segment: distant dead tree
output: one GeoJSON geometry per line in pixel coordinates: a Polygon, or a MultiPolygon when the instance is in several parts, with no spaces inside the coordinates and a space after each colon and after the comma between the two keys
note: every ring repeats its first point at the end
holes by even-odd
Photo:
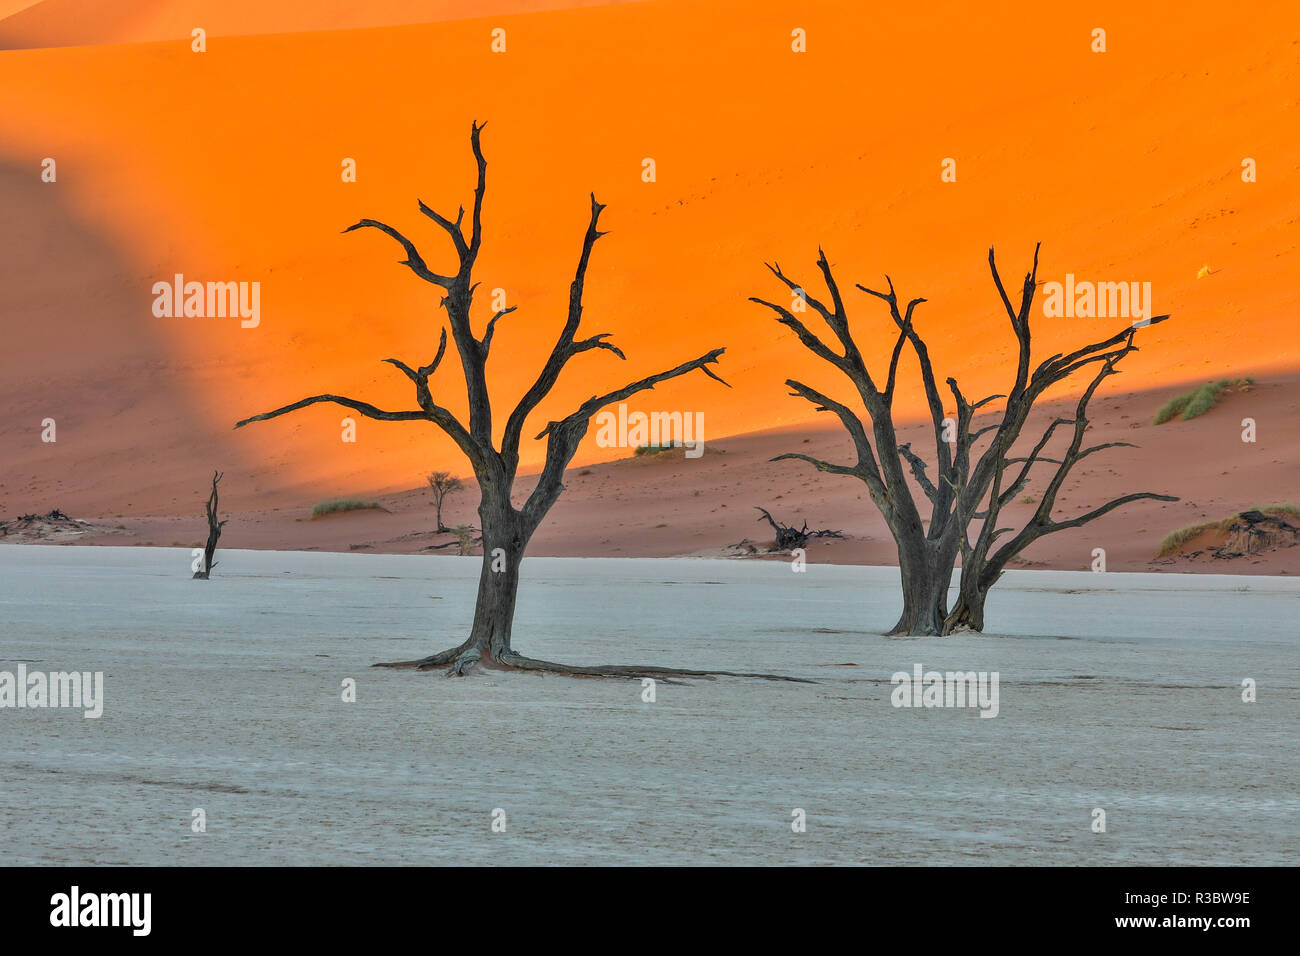
{"type": "Polygon", "coordinates": [[[767,510],[756,506],[763,516],[760,521],[766,519],[776,533],[775,542],[775,550],[786,551],[805,547],[809,539],[813,537],[844,537],[840,531],[830,530],[810,530],[805,520],[801,529],[779,523],[775,520],[767,510]]]}
{"type": "Polygon", "coordinates": [[[569,360],[588,351],[605,350],[624,360],[623,351],[607,341],[610,332],[577,339],[583,308],[584,284],[593,247],[603,233],[596,227],[604,207],[591,197],[589,220],[570,287],[566,320],[537,378],[508,415],[498,447],[493,444],[493,413],[485,370],[498,321],[517,307],[499,308],[487,322],[481,338],[473,333],[470,313],[475,286],[471,276],[482,242],[481,216],[486,185],[486,163],[480,144],[481,124],[472,125],[470,140],[478,171],[468,236],[462,226],[465,211],[462,207],[453,222],[419,201],[418,210],[448,235],[459,262],[455,272],[442,275],[428,266],[412,241],[390,225],[364,218],[344,231],[373,227],[397,241],[406,253],[403,264],[420,279],[444,291],[440,303],[446,311],[467,388],[469,417],[467,425],[435,400],[429,382],[447,350],[447,330],[443,327],[436,353],[429,363],[415,369],[398,359],[386,359],[413,383],[418,409],[386,411],[364,402],[331,394],[316,395],[239,422],[236,427],[276,417],[316,403],[335,403],[378,421],[430,421],[445,431],[470,461],[479,485],[483,559],[472,629],[467,639],[457,646],[418,660],[381,665],[425,669],[446,667],[459,676],[481,661],[486,665],[587,676],[639,677],[708,676],[711,672],[636,666],[569,666],[524,657],[512,650],[511,635],[519,578],[519,566],[531,536],[561,493],[564,473],[597,411],[656,385],[697,370],[726,385],[710,368],[725,350],[719,347],[680,365],[586,400],[572,413],[543,427],[535,439],[547,438],[544,464],[535,486],[521,508],[513,506],[511,493],[519,465],[519,447],[527,418],[551,391],[569,360]]]}
{"type": "Polygon", "coordinates": [[[1137,329],[1166,320],[1168,314],[1137,322],[1108,338],[1066,354],[1054,354],[1031,369],[1030,313],[1036,286],[1039,247],[1035,248],[1032,270],[1026,275],[1018,308],[1007,295],[990,248],[988,265],[1018,344],[1017,373],[1009,393],[969,402],[952,377],[945,379],[955,403],[956,418],[947,418],[926,345],[913,326],[913,312],[926,299],[914,298],[902,308],[888,275],[886,293],[858,285],[858,289],[886,303],[897,333],[882,389],[871,375],[850,330],[844,303],[827,257],[820,249],[817,264],[831,299],[828,307],[783,273],[778,263],[767,268],[826,323],[839,345],[833,349],[786,307],[754,296],[751,300],[773,311],[807,349],[843,373],[853,385],[867,414],[863,420],[849,407],[794,379],[786,380],[792,394],[838,416],[856,446],[857,462],[842,465],[791,452],[772,460],[801,459],[830,474],[853,476],[863,481],[896,540],[904,600],[903,612],[889,634],[947,634],[959,629],[983,630],[985,598],[1009,562],[1041,536],[1083,525],[1127,503],[1143,499],[1174,501],[1178,498],[1147,492],[1128,494],[1070,519],[1057,521],[1051,516],[1062,485],[1077,462],[1099,451],[1132,443],[1112,441],[1084,448],[1088,404],[1099,385],[1135,347],[1137,329]],[[927,475],[927,461],[898,439],[892,417],[898,365],[907,344],[917,357],[935,439],[935,480],[927,475]],[[1049,387],[1089,366],[1096,366],[1096,374],[1078,401],[1073,418],[1052,420],[1027,457],[1010,456],[1034,404],[1049,387]],[[1031,519],[1021,530],[999,526],[1000,512],[1024,487],[1035,464],[1057,465],[1031,519]],[[999,399],[1006,399],[999,421],[974,429],[975,411],[999,399]],[[908,468],[931,504],[927,528],[905,478],[908,468]],[[1043,454],[1054,432],[1063,426],[1072,429],[1069,444],[1055,459],[1043,454]],[[946,604],[957,555],[962,559],[959,598],[950,612],[946,604]],[[990,435],[988,446],[976,454],[976,443],[990,435]],[[1015,530],[1015,534],[995,549],[997,539],[1015,530]]]}
{"type": "Polygon", "coordinates": [[[442,509],[445,497],[461,489],[463,485],[461,479],[446,471],[435,471],[427,474],[427,480],[434,498],[434,505],[436,509],[436,533],[447,533],[453,530],[444,526],[442,518],[442,509]]]}
{"type": "Polygon", "coordinates": [[[218,520],[218,484],[224,474],[214,471],[210,495],[205,504],[205,512],[209,529],[208,536],[204,551],[202,569],[194,572],[192,579],[199,579],[208,580],[212,569],[217,565],[213,560],[218,540],[224,525],[229,519],[218,520]]]}

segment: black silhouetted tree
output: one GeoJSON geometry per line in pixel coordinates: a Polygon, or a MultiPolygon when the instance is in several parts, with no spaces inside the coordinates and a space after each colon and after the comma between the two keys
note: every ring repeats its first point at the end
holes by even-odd
{"type": "Polygon", "coordinates": [[[463,486],[461,479],[446,471],[435,471],[428,474],[427,480],[434,498],[434,504],[436,511],[436,533],[447,533],[453,530],[443,525],[442,514],[443,505],[446,496],[460,490],[463,486]]]}
{"type": "Polygon", "coordinates": [[[522,507],[514,507],[510,497],[519,466],[520,444],[527,419],[554,387],[563,369],[575,356],[601,349],[624,359],[622,351],[608,341],[608,332],[577,338],[583,311],[583,291],[592,249],[599,238],[598,221],[604,207],[591,196],[590,215],[570,291],[565,322],[537,378],[507,416],[498,447],[493,440],[494,417],[485,370],[498,322],[517,307],[499,308],[488,321],[480,338],[473,332],[470,313],[475,286],[471,276],[482,243],[482,215],[487,165],[480,146],[481,125],[473,124],[470,140],[478,171],[468,234],[462,227],[464,208],[451,221],[419,201],[419,211],[450,237],[459,265],[450,275],[433,271],[408,237],[383,222],[364,218],[344,231],[374,227],[402,245],[407,257],[399,262],[425,282],[439,288],[464,375],[468,399],[468,424],[435,400],[430,381],[447,351],[447,329],[443,327],[435,356],[428,364],[415,368],[397,359],[386,359],[413,383],[418,409],[387,411],[362,401],[331,394],[316,395],[239,422],[235,427],[273,418],[318,403],[334,403],[379,421],[430,421],[451,437],[471,463],[479,486],[483,560],[472,628],[468,638],[457,646],[418,660],[379,665],[427,669],[445,667],[459,675],[480,662],[501,667],[591,676],[757,676],[656,667],[620,666],[571,666],[526,658],[513,650],[511,640],[521,560],[532,535],[561,492],[563,475],[597,411],[696,369],[726,385],[710,368],[724,351],[721,347],[674,367],[588,399],[569,415],[548,423],[535,437],[547,440],[543,469],[522,507]]]}
{"type": "Polygon", "coordinates": [[[194,572],[192,579],[209,580],[211,571],[216,565],[213,559],[222,529],[229,519],[218,520],[218,484],[224,474],[214,471],[210,495],[205,504],[205,514],[208,522],[209,532],[204,551],[202,568],[194,572]]]}
{"type": "Polygon", "coordinates": [[[829,294],[829,307],[770,263],[769,270],[826,323],[839,345],[834,348],[807,327],[792,309],[755,296],[751,300],[775,312],[778,321],[792,330],[807,349],[842,372],[854,386],[867,416],[863,420],[851,408],[794,379],[786,380],[792,394],[838,416],[853,441],[858,460],[851,464],[835,464],[803,454],[787,453],[772,460],[801,459],[828,473],[862,479],[896,541],[903,593],[903,612],[889,634],[947,634],[960,629],[983,630],[986,595],[1011,560],[1044,535],[1081,526],[1129,502],[1144,499],[1174,501],[1178,498],[1147,492],[1124,495],[1073,518],[1058,520],[1052,517],[1059,491],[1076,463],[1097,452],[1131,442],[1108,442],[1084,448],[1088,404],[1103,379],[1117,372],[1116,365],[1136,348],[1133,340],[1139,328],[1168,319],[1168,314],[1137,322],[1106,339],[1065,354],[1054,354],[1031,369],[1030,313],[1037,283],[1038,246],[1031,271],[1026,275],[1018,308],[1007,295],[990,248],[988,265],[1018,344],[1017,374],[1009,392],[969,402],[952,376],[945,380],[955,404],[956,418],[947,419],[926,344],[915,329],[912,315],[925,298],[914,298],[902,307],[888,276],[886,293],[858,285],[858,289],[885,302],[897,332],[882,388],[872,376],[851,333],[844,302],[826,256],[820,249],[817,264],[829,294]],[[905,346],[910,346],[917,359],[935,440],[934,480],[927,473],[928,463],[906,443],[899,443],[892,415],[899,362],[905,346]],[[1052,420],[1026,457],[1011,456],[1034,405],[1047,389],[1089,366],[1096,372],[1078,401],[1073,418],[1052,420]],[[1029,482],[1031,469],[1040,464],[1056,465],[1031,520],[1019,531],[999,525],[1001,512],[1029,482]],[[975,412],[998,399],[1005,399],[1001,415],[989,424],[975,428],[975,412]],[[1055,459],[1044,454],[1057,428],[1071,428],[1070,444],[1055,459]],[[928,525],[906,481],[909,470],[930,503],[928,525]],[[963,563],[958,598],[952,610],[947,609],[951,580],[959,555],[963,563]],[[994,548],[1001,536],[1013,532],[1013,536],[994,548]],[[989,444],[977,452],[986,435],[989,444]]]}

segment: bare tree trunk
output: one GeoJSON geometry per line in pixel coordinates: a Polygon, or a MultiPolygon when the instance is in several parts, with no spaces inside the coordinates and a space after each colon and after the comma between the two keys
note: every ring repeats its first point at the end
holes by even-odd
{"type": "Polygon", "coordinates": [[[193,573],[192,579],[209,580],[212,569],[217,565],[213,560],[218,541],[223,527],[227,520],[218,520],[218,483],[224,475],[214,471],[211,493],[205,505],[205,513],[209,527],[209,533],[204,551],[203,568],[193,573]]]}
{"type": "Polygon", "coordinates": [[[967,630],[983,632],[984,626],[984,603],[988,592],[973,586],[968,590],[962,591],[956,604],[944,624],[943,634],[949,634],[967,630]]]}
{"type": "Polygon", "coordinates": [[[904,607],[898,621],[888,634],[935,635],[944,633],[944,623],[948,615],[947,604],[950,584],[955,562],[955,549],[949,541],[911,538],[897,539],[904,607]]]}
{"type": "Polygon", "coordinates": [[[985,601],[992,586],[1001,576],[1001,571],[990,577],[981,565],[963,565],[959,586],[958,600],[944,621],[941,633],[948,634],[964,630],[983,631],[985,601]]]}
{"type": "Polygon", "coordinates": [[[525,533],[522,517],[515,511],[505,496],[485,492],[479,511],[482,527],[482,561],[473,626],[467,644],[490,662],[500,664],[511,652],[511,629],[516,606],[520,565],[529,535],[525,533]]]}
{"type": "Polygon", "coordinates": [[[570,665],[526,657],[514,651],[511,642],[521,560],[538,520],[546,513],[562,491],[557,472],[544,473],[535,492],[534,512],[515,510],[507,494],[494,479],[481,475],[482,498],[478,512],[483,526],[483,554],[473,623],[469,637],[458,646],[419,660],[390,662],[374,665],[379,667],[428,669],[448,668],[448,675],[462,676],[475,666],[562,674],[571,676],[669,679],[680,677],[709,678],[717,676],[751,677],[805,683],[800,679],[760,673],[688,669],[633,665],[570,665]]]}

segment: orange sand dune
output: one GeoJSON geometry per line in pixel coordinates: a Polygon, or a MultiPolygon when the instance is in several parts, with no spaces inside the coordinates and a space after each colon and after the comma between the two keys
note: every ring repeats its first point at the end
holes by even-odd
{"type": "MultiPolygon", "coordinates": [[[[1036,240],[1045,241],[1040,278],[1151,281],[1154,309],[1176,319],[1145,331],[1121,381],[1132,392],[1234,373],[1261,375],[1300,366],[1294,330],[1300,267],[1299,11],[1293,2],[1169,7],[1165,17],[1117,1],[1092,5],[1086,15],[1018,1],[979,15],[960,2],[886,11],[862,3],[648,2],[373,29],[226,38],[201,55],[176,42],[0,52],[0,319],[7,335],[0,376],[0,511],[37,497],[99,491],[108,507],[157,513],[180,503],[218,465],[246,495],[325,485],[345,491],[409,487],[432,466],[466,471],[456,449],[430,426],[361,421],[356,444],[339,441],[344,410],[325,406],[232,433],[235,419],[326,390],[397,408],[412,407],[408,384],[382,358],[428,361],[441,324],[437,292],[396,264],[401,250],[376,231],[339,233],[366,215],[407,230],[436,270],[449,264],[446,238],[416,211],[417,197],[450,214],[469,198],[473,172],[467,139],[471,118],[490,120],[484,139],[490,165],[479,323],[486,322],[490,289],[521,308],[500,324],[491,368],[501,405],[523,393],[559,327],[592,189],[609,207],[588,282],[584,333],[612,332],[629,361],[598,351],[578,357],[527,433],[594,393],[722,345],[728,390],[698,374],[642,395],[633,408],[704,411],[708,438],[809,421],[812,408],[784,393],[789,374],[846,398],[845,387],[747,296],[783,294],[761,263],[773,258],[816,292],[814,258],[821,243],[837,269],[863,350],[883,368],[893,336],[880,304],[852,287],[893,278],[902,295],[927,297],[916,316],[941,376],[956,374],[969,395],[1005,390],[1012,342],[983,258],[995,243],[1009,286],[1018,285],[1036,240]],[[155,318],[151,286],[179,272],[191,279],[261,282],[261,325],[247,330],[231,319],[155,318]],[[38,442],[44,417],[59,421],[58,444],[38,442]],[[1090,53],[1090,30],[1107,28],[1109,52],[1090,53]],[[490,29],[507,28],[508,53],[491,52],[490,29]],[[1241,181],[1242,158],[1258,161],[1258,183],[1241,181]],[[790,51],[793,28],[807,30],[807,53],[790,51]],[[57,160],[57,183],[38,178],[45,157],[57,160]],[[358,182],[341,181],[343,159],[356,159],[358,182]],[[957,182],[940,181],[944,158],[956,159],[957,182]],[[656,160],[657,182],[642,181],[644,158],[656,160]]],[[[1040,357],[1100,337],[1128,320],[1052,319],[1035,312],[1035,347],[1040,357]]],[[[436,395],[463,412],[456,362],[439,370],[436,395]]],[[[900,414],[919,411],[914,365],[904,362],[900,414]]],[[[578,462],[624,456],[586,440],[578,462]]],[[[536,465],[542,446],[528,441],[524,461],[536,465]]]]}
{"type": "Polygon", "coordinates": [[[41,0],[0,0],[0,20],[7,18],[19,12],[27,9],[43,1],[41,0]]]}
{"type": "Polygon", "coordinates": [[[201,26],[210,37],[270,33],[286,33],[387,26],[580,7],[632,0],[314,0],[310,3],[270,3],[262,0],[43,0],[0,0],[0,50],[178,40],[189,42],[192,30],[201,26]]]}

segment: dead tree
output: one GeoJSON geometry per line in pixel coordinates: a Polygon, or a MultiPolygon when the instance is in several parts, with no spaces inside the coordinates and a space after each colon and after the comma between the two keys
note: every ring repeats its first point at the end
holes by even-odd
{"type": "Polygon", "coordinates": [[[413,242],[395,228],[377,220],[364,218],[343,232],[372,227],[398,242],[406,254],[401,263],[421,280],[443,291],[441,299],[464,375],[468,399],[468,423],[463,422],[435,399],[430,381],[447,351],[447,328],[442,328],[435,356],[426,364],[415,368],[397,359],[386,359],[413,383],[417,409],[387,411],[362,401],[331,394],[315,395],[239,422],[235,427],[274,418],[317,403],[336,403],[377,421],[431,421],[449,436],[469,460],[479,485],[483,560],[471,633],[461,644],[418,660],[379,665],[428,669],[445,667],[458,676],[480,662],[487,666],[590,676],[634,677],[709,676],[710,672],[635,666],[570,666],[523,657],[512,648],[511,637],[521,562],[529,540],[562,491],[562,477],[597,411],[664,382],[697,370],[726,385],[710,368],[724,351],[721,347],[674,367],[588,399],[567,416],[549,422],[535,437],[547,440],[544,463],[538,481],[522,507],[515,507],[510,498],[519,465],[519,450],[527,419],[553,388],[566,364],[583,353],[601,350],[626,358],[604,332],[578,339],[585,281],[593,246],[603,234],[597,224],[604,207],[591,197],[589,218],[570,291],[565,322],[537,378],[507,416],[498,446],[493,443],[494,414],[485,371],[498,322],[516,309],[515,305],[495,311],[478,337],[473,331],[470,314],[476,285],[471,277],[482,241],[482,216],[487,164],[480,146],[481,125],[473,124],[470,139],[478,175],[467,234],[463,206],[452,221],[419,201],[418,210],[447,235],[457,256],[457,269],[446,275],[428,266],[413,242]]]}
{"type": "Polygon", "coordinates": [[[956,419],[947,419],[926,343],[915,330],[912,315],[925,298],[914,298],[902,306],[887,275],[887,293],[858,285],[858,289],[884,302],[897,332],[882,388],[872,376],[850,331],[844,302],[826,256],[820,249],[817,263],[830,298],[828,307],[771,263],[769,270],[824,321],[839,344],[832,348],[786,307],[757,297],[750,300],[771,309],[811,352],[842,372],[853,385],[866,413],[865,421],[849,407],[794,379],[786,380],[792,394],[838,416],[856,446],[857,462],[839,465],[794,452],[772,460],[800,459],[827,473],[862,479],[896,541],[903,593],[903,612],[889,634],[946,634],[960,628],[983,630],[985,597],[1010,561],[1041,536],[1087,523],[1129,502],[1142,499],[1174,501],[1174,497],[1146,492],[1125,495],[1079,516],[1059,521],[1051,517],[1058,494],[1075,463],[1098,451],[1131,443],[1115,441],[1083,448],[1088,403],[1103,379],[1116,372],[1115,365],[1136,348],[1133,341],[1138,328],[1166,320],[1168,314],[1136,323],[1106,339],[1067,354],[1055,354],[1031,369],[1030,313],[1036,287],[1038,246],[1031,271],[1026,275],[1018,307],[1007,296],[990,248],[987,262],[1019,347],[1016,376],[1009,393],[969,402],[952,376],[945,380],[955,403],[956,419]],[[910,346],[917,359],[935,440],[934,480],[927,473],[928,462],[898,438],[892,417],[899,362],[905,346],[910,346]],[[1035,403],[1049,387],[1094,364],[1098,371],[1077,404],[1073,418],[1052,421],[1027,457],[1010,457],[1035,403]],[[995,550],[993,544],[1012,529],[998,526],[1000,512],[1028,482],[1032,467],[1046,462],[1057,466],[1030,522],[995,550]],[[1057,427],[1071,426],[1072,440],[1058,459],[1043,454],[1057,427]],[[976,429],[976,410],[1004,398],[1000,419],[976,429]],[[909,470],[931,505],[927,524],[906,480],[909,470]],[[948,611],[948,591],[959,554],[963,567],[957,604],[948,611]],[[987,436],[988,445],[977,452],[977,443],[987,436]]]}
{"type": "Polygon", "coordinates": [[[434,498],[434,505],[436,509],[436,533],[448,533],[453,530],[444,526],[442,518],[442,509],[445,497],[461,489],[463,484],[460,478],[453,476],[450,472],[436,471],[427,475],[427,480],[434,498]]]}
{"type": "Polygon", "coordinates": [[[810,530],[805,520],[802,529],[778,523],[766,509],[756,506],[763,516],[760,521],[766,519],[776,533],[775,542],[775,550],[786,551],[805,547],[809,539],[813,537],[844,537],[840,531],[830,530],[810,530]]]}
{"type": "Polygon", "coordinates": [[[199,579],[208,580],[212,569],[217,565],[213,560],[218,540],[224,525],[229,519],[218,520],[218,484],[224,474],[214,471],[210,495],[205,504],[205,510],[209,531],[207,540],[204,550],[202,569],[194,572],[192,579],[199,579]]]}

